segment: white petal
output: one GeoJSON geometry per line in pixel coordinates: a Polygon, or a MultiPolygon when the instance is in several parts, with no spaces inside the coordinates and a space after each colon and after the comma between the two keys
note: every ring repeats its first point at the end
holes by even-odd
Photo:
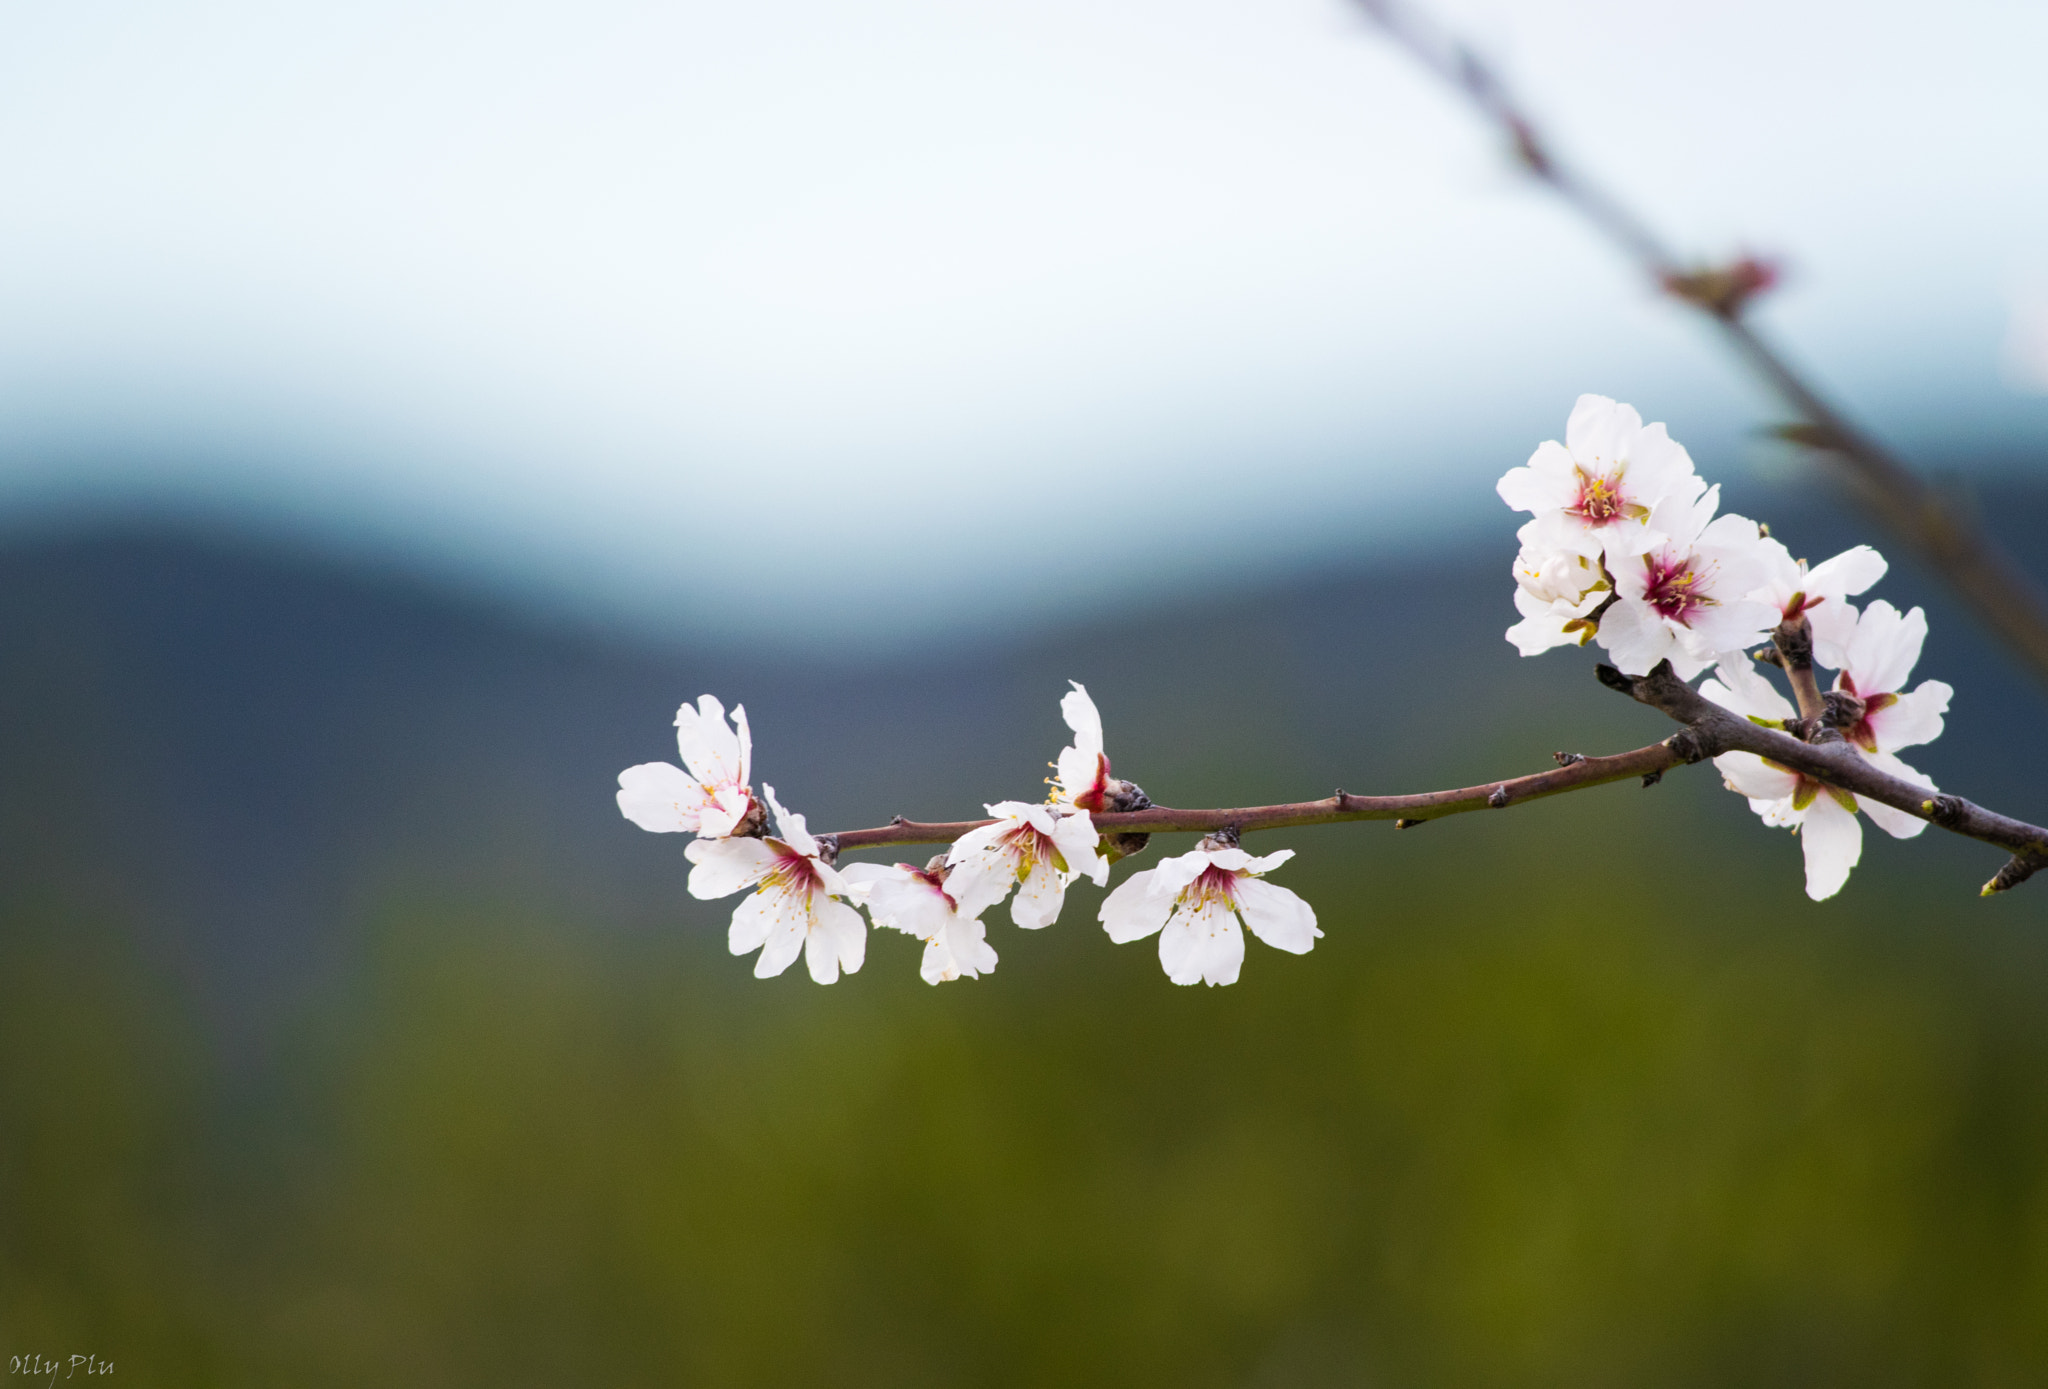
{"type": "Polygon", "coordinates": [[[954,918],[954,907],[943,890],[914,875],[904,874],[900,880],[876,882],[870,890],[868,905],[875,924],[899,930],[922,939],[929,939],[947,928],[954,918]]]}
{"type": "Polygon", "coordinates": [[[1795,594],[1803,591],[1805,582],[1804,572],[1785,546],[1774,538],[1765,537],[1760,541],[1759,560],[1763,576],[1754,592],[1743,595],[1770,602],[1782,613],[1795,594]]]}
{"type": "Polygon", "coordinates": [[[1720,497],[1720,486],[1716,485],[1690,500],[1680,494],[1672,495],[1654,508],[1648,522],[1649,528],[1665,538],[1665,543],[1672,551],[1681,553],[1691,549],[1708,529],[1718,508],[1720,497]]]}
{"type": "Polygon", "coordinates": [[[1565,442],[1574,461],[1589,467],[1595,464],[1610,467],[1625,458],[1627,446],[1642,427],[1641,417],[1633,407],[1596,394],[1586,393],[1578,398],[1568,418],[1565,442]]]}
{"type": "Polygon", "coordinates": [[[1214,859],[1210,851],[1196,849],[1186,854],[1163,860],[1153,869],[1134,876],[1150,880],[1154,894],[1173,899],[1207,869],[1214,859]]]}
{"type": "Polygon", "coordinates": [[[1061,698],[1062,716],[1075,735],[1075,748],[1089,758],[1104,750],[1102,721],[1097,708],[1083,686],[1070,680],[1071,691],[1061,698]]]}
{"type": "Polygon", "coordinates": [[[1050,834],[1054,832],[1056,817],[1054,811],[1046,805],[1016,801],[1003,801],[984,806],[989,815],[998,820],[1008,820],[1016,824],[1027,824],[1041,833],[1050,834]]]}
{"type": "Polygon", "coordinates": [[[1824,790],[1809,806],[1800,824],[1799,834],[1804,856],[1807,895],[1814,901],[1826,900],[1839,892],[1860,859],[1862,836],[1860,823],[1855,814],[1838,803],[1824,790]]]}
{"type": "Polygon", "coordinates": [[[1162,965],[1172,983],[1188,985],[1203,981],[1213,986],[1233,984],[1237,980],[1244,954],[1244,941],[1234,914],[1213,901],[1197,912],[1178,912],[1161,932],[1159,950],[1162,965]]]}
{"type": "MultiPolygon", "coordinates": [[[[751,900],[765,903],[765,940],[753,971],[757,978],[775,977],[784,972],[804,950],[808,937],[809,913],[800,902],[802,894],[779,891],[764,891],[751,900]]],[[[739,920],[736,912],[734,927],[733,954],[745,953],[738,944],[739,920]]]]}
{"type": "Polygon", "coordinates": [[[1063,799],[1070,799],[1089,791],[1107,775],[1107,759],[1099,750],[1091,751],[1070,747],[1059,752],[1055,765],[1055,775],[1063,799]]]}
{"type": "Polygon", "coordinates": [[[1927,632],[1926,614],[1918,607],[1903,616],[1889,603],[1879,599],[1863,609],[1855,635],[1850,640],[1843,670],[1859,694],[1902,691],[1921,652],[1927,632]]]}
{"type": "Polygon", "coordinates": [[[1255,875],[1261,875],[1271,872],[1295,856],[1295,851],[1288,849],[1282,849],[1261,857],[1248,857],[1241,867],[1246,871],[1255,875]]]}
{"type": "Polygon", "coordinates": [[[1806,577],[1808,597],[1819,596],[1834,600],[1860,595],[1884,577],[1889,565],[1880,553],[1868,545],[1859,545],[1815,566],[1806,577]]]}
{"type": "Polygon", "coordinates": [[[959,977],[975,978],[992,971],[997,963],[997,954],[986,942],[984,924],[978,921],[956,921],[945,933],[928,941],[920,967],[921,976],[929,983],[935,984],[959,977]]]}
{"type": "Polygon", "coordinates": [[[1509,470],[1496,484],[1497,493],[1511,509],[1539,514],[1571,505],[1575,495],[1571,454],[1556,441],[1547,441],[1535,450],[1527,465],[1509,470]]]}
{"type": "Polygon", "coordinates": [[[1768,604],[1752,600],[1735,600],[1707,608],[1696,615],[1688,627],[1681,629],[1681,640],[1694,656],[1712,661],[1719,653],[1748,646],[1763,641],[1779,621],[1779,612],[1768,604]]]}
{"type": "Polygon", "coordinates": [[[1739,651],[1721,653],[1718,664],[1718,680],[1707,680],[1698,688],[1703,696],[1744,717],[1785,721],[1796,717],[1796,707],[1775,688],[1750,659],[1739,651]]]}
{"type": "Polygon", "coordinates": [[[1770,766],[1761,758],[1747,752],[1729,752],[1716,757],[1713,762],[1721,773],[1728,788],[1754,801],[1778,801],[1790,797],[1797,787],[1798,779],[1795,774],[1770,766]]]}
{"type": "Polygon", "coordinates": [[[977,857],[997,852],[997,841],[1015,826],[1000,817],[996,822],[969,831],[953,842],[947,853],[947,864],[954,865],[965,863],[977,857]]]}
{"type": "Polygon", "coordinates": [[[1684,447],[1670,438],[1663,423],[1651,423],[1641,429],[1626,443],[1624,485],[1629,501],[1652,509],[1669,501],[1690,501],[1705,487],[1704,481],[1697,476],[1693,462],[1684,447]]]}
{"type": "Polygon", "coordinates": [[[1011,901],[1011,915],[1014,923],[1023,929],[1042,929],[1055,921],[1063,904],[1065,885],[1064,877],[1047,861],[1040,859],[1033,864],[1027,876],[1020,880],[1015,894],[1011,901]]]}
{"type": "Polygon", "coordinates": [[[1924,681],[1916,690],[1898,695],[1893,703],[1868,715],[1868,721],[1881,751],[1888,752],[1933,741],[1943,733],[1945,714],[1953,694],[1952,687],[1941,681],[1924,681]]]}
{"type": "Polygon", "coordinates": [[[1253,878],[1238,880],[1234,893],[1239,911],[1247,927],[1266,944],[1291,953],[1306,954],[1321,935],[1314,911],[1306,901],[1288,889],[1253,878]]]}
{"type": "MultiPolygon", "coordinates": [[[[1554,648],[1579,645],[1582,629],[1566,632],[1565,625],[1578,617],[1568,609],[1551,605],[1543,605],[1540,612],[1525,616],[1524,620],[1505,630],[1504,637],[1524,657],[1536,656],[1554,648]]],[[[1518,592],[1517,601],[1520,607],[1522,595],[1518,592]]]]}
{"type": "Polygon", "coordinates": [[[751,783],[751,733],[744,707],[736,704],[732,712],[732,719],[736,729],[739,760],[738,772],[732,781],[743,787],[751,783]]]}
{"type": "Polygon", "coordinates": [[[774,789],[764,784],[763,791],[774,814],[778,828],[778,837],[806,857],[818,857],[819,849],[816,839],[809,833],[803,816],[785,810],[777,800],[774,789]]]}
{"type": "Polygon", "coordinates": [[[1602,617],[1597,639],[1620,671],[1632,675],[1645,675],[1661,660],[1671,655],[1676,643],[1669,628],[1655,610],[1640,602],[1624,597],[1602,617]]]}
{"type": "Polygon", "coordinates": [[[1106,884],[1110,863],[1099,851],[1099,835],[1088,812],[1082,810],[1059,818],[1053,829],[1051,837],[1070,875],[1090,877],[1098,886],[1106,884]]]}
{"type": "Polygon", "coordinates": [[[761,948],[780,921],[778,910],[783,893],[755,892],[736,907],[729,923],[728,942],[730,953],[740,955],[761,948]]]}
{"type": "Polygon", "coordinates": [[[699,828],[701,812],[707,801],[703,787],[678,767],[664,763],[647,763],[628,768],[620,773],[617,802],[623,815],[644,830],[655,832],[695,832],[699,828]]]}
{"type": "Polygon", "coordinates": [[[753,807],[752,797],[745,787],[722,785],[716,788],[699,816],[699,834],[713,838],[730,835],[753,807]]]}
{"type": "Polygon", "coordinates": [[[696,709],[687,704],[679,708],[675,719],[679,749],[685,765],[700,782],[711,784],[728,783],[744,784],[746,780],[746,761],[740,739],[726,724],[724,707],[717,698],[707,693],[701,696],[696,709]]]}
{"type": "Polygon", "coordinates": [[[946,891],[954,900],[961,916],[976,918],[1005,899],[1018,882],[1013,861],[990,850],[953,867],[946,880],[946,891]]]}
{"type": "Polygon", "coordinates": [[[1805,612],[1813,638],[1815,660],[1818,665],[1840,671],[1848,662],[1848,650],[1859,623],[1859,611],[1845,599],[1830,598],[1805,612]]]}
{"type": "MultiPolygon", "coordinates": [[[[1858,797],[1858,805],[1877,825],[1895,838],[1913,838],[1927,829],[1927,821],[1868,798],[1858,797]]],[[[1931,796],[1938,789],[1932,780],[1894,755],[1881,752],[1876,754],[1866,754],[1866,759],[1879,770],[1925,789],[1931,796]]]]}
{"type": "Polygon", "coordinates": [[[1910,814],[1866,797],[1858,796],[1858,806],[1878,827],[1894,838],[1905,839],[1916,837],[1927,829],[1928,822],[1910,814]]]}
{"type": "Polygon", "coordinates": [[[1134,874],[1108,893],[1098,910],[1098,918],[1112,941],[1120,944],[1138,940],[1157,932],[1164,926],[1174,907],[1175,895],[1153,891],[1159,870],[1155,868],[1134,874]]]}
{"type": "Polygon", "coordinates": [[[762,840],[751,838],[697,839],[685,846],[684,855],[695,865],[689,875],[688,888],[691,895],[701,900],[712,900],[727,896],[757,883],[770,872],[777,862],[777,853],[762,840]]]}
{"type": "Polygon", "coordinates": [[[818,893],[811,902],[811,919],[805,945],[806,963],[812,978],[819,984],[835,983],[842,968],[847,973],[857,972],[864,961],[866,938],[865,924],[858,913],[845,904],[818,893]]]}
{"type": "Polygon", "coordinates": [[[908,870],[899,865],[861,862],[841,866],[838,871],[845,882],[853,889],[872,889],[873,885],[883,881],[898,882],[908,881],[912,876],[908,870]]]}
{"type": "Polygon", "coordinates": [[[1683,644],[1673,646],[1666,656],[1678,678],[1689,682],[1713,665],[1714,659],[1712,652],[1697,655],[1687,650],[1683,644]]]}

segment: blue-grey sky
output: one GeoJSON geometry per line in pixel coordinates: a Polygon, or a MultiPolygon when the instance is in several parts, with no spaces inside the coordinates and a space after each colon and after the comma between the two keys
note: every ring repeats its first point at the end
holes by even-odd
{"type": "MultiPolygon", "coordinates": [[[[341,6],[226,0],[83,0],[4,8],[0,104],[0,508],[18,522],[112,505],[219,510],[393,550],[599,609],[794,637],[860,639],[1032,619],[1131,590],[1217,582],[1491,517],[1490,481],[1561,424],[1582,389],[1628,397],[1691,445],[1708,473],[1740,467],[1765,404],[1690,324],[1505,164],[1490,134],[1333,0],[756,0],[755,4],[372,0],[341,6]]],[[[1779,253],[1792,271],[1770,319],[1821,376],[1912,448],[2048,457],[2048,403],[2000,380],[2013,296],[2048,270],[2048,8],[2029,0],[1909,4],[1449,0],[1436,10],[1498,57],[1564,148],[1689,249],[1779,253]]]]}

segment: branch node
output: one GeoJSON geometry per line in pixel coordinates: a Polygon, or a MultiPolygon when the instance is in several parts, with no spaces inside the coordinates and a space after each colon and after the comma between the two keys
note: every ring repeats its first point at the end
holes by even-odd
{"type": "Polygon", "coordinates": [[[1505,808],[1509,803],[1510,796],[1506,785],[1502,784],[1497,786],[1487,798],[1487,804],[1494,809],[1505,808]]]}
{"type": "MultiPolygon", "coordinates": [[[[1664,745],[1685,763],[1690,766],[1706,759],[1709,753],[1698,731],[1688,726],[1664,741],[1664,745]]],[[[1645,785],[1654,784],[1652,780],[1646,780],[1645,785]]],[[[1661,777],[1661,772],[1654,775],[1661,777]]]]}
{"type": "Polygon", "coordinates": [[[1395,822],[1395,829],[1400,830],[1412,829],[1428,822],[1424,819],[1414,818],[1398,818],[1395,822]]]}
{"type": "Polygon", "coordinates": [[[818,847],[818,857],[829,866],[835,864],[839,854],[839,842],[837,834],[825,833],[814,836],[818,847]]]}
{"type": "Polygon", "coordinates": [[[1932,822],[1944,828],[1953,829],[1963,819],[1966,802],[1954,795],[1940,794],[1922,803],[1922,810],[1932,822]]]}
{"type": "Polygon", "coordinates": [[[1587,759],[1582,753],[1559,751],[1553,753],[1553,757],[1559,767],[1569,767],[1583,762],[1587,759]]]}
{"type": "Polygon", "coordinates": [[[1634,696],[1636,685],[1635,678],[1622,674],[1617,668],[1604,663],[1596,665],[1595,673],[1600,683],[1616,691],[1634,696]]]}
{"type": "Polygon", "coordinates": [[[1646,789],[1659,783],[1663,778],[1664,774],[1663,769],[1643,774],[1641,781],[1642,786],[1646,789]]]}

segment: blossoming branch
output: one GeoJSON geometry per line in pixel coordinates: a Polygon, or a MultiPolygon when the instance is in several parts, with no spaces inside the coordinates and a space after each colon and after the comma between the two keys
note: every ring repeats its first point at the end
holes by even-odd
{"type": "Polygon", "coordinates": [[[1524,656],[1597,641],[1612,661],[1596,668],[1602,683],[1674,718],[1681,731],[1651,746],[1600,758],[1557,752],[1556,768],[1484,785],[1401,796],[1335,795],[1291,804],[1185,810],[1157,805],[1137,785],[1113,775],[1098,707],[1078,682],[1060,701],[1073,741],[1058,754],[1044,801],[995,801],[982,821],[922,823],[899,817],[883,826],[816,835],[765,786],[755,799],[748,718],[707,693],[675,715],[681,766],[650,762],[621,772],[618,805],[626,817],[650,832],[691,832],[689,892],[703,900],[748,893],[732,916],[727,943],[768,978],[802,957],[817,983],[861,968],[870,924],[924,940],[920,972],[929,983],[982,976],[999,963],[983,917],[1007,901],[1012,925],[1034,931],[1054,924],[1076,879],[1106,886],[1115,863],[1144,851],[1155,833],[1199,833],[1195,849],[1129,875],[1102,899],[1096,917],[1114,943],[1157,937],[1161,967],[1174,983],[1235,983],[1246,953],[1245,929],[1269,946],[1302,955],[1322,936],[1312,906],[1267,877],[1293,857],[1291,849],[1255,856],[1240,846],[1244,834],[1315,824],[1391,818],[1402,829],[1454,814],[1501,808],[1634,777],[1651,786],[1672,768],[1709,759],[1767,826],[1791,829],[1801,845],[1807,895],[1820,901],[1840,891],[1862,856],[1864,818],[1895,839],[1917,836],[1930,824],[1997,846],[2011,855],[1982,892],[2004,892],[2048,865],[2048,831],[1948,795],[1897,754],[1940,736],[1954,691],[1941,680],[1910,681],[1928,631],[1924,610],[1852,603],[1885,577],[1887,561],[1866,545],[1809,566],[1753,519],[1719,512],[1720,497],[1661,423],[1645,425],[1633,407],[1591,394],[1575,403],[1562,441],[1547,441],[1497,484],[1503,502],[1530,517],[1517,531],[1513,600],[1521,618],[1505,635],[1524,656]],[[908,845],[947,846],[924,864],[837,863],[845,852],[908,845]]]}

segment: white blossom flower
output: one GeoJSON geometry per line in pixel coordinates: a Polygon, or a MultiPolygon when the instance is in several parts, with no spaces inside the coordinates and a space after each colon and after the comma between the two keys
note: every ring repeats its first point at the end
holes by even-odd
{"type": "Polygon", "coordinates": [[[1766,536],[1761,547],[1766,581],[1748,596],[1771,604],[1783,622],[1806,617],[1814,640],[1815,657],[1819,663],[1835,670],[1842,666],[1847,642],[1856,627],[1857,610],[1846,600],[1867,590],[1882,578],[1889,567],[1879,551],[1861,544],[1808,570],[1805,560],[1795,560],[1783,544],[1766,536]]]}
{"type": "MultiPolygon", "coordinates": [[[[1749,752],[1728,752],[1713,759],[1728,788],[1744,796],[1767,826],[1792,826],[1802,841],[1807,896],[1818,902],[1838,893],[1861,858],[1862,832],[1856,813],[1859,809],[1894,838],[1911,838],[1924,830],[1927,822],[1882,803],[1857,796],[1749,752]]],[[[1701,684],[1700,694],[1736,713],[1771,726],[1797,718],[1797,710],[1738,651],[1724,654],[1717,675],[1701,684]]],[[[1865,758],[1884,771],[1935,792],[1933,781],[1887,752],[1864,752],[1865,758]]]]}
{"type": "Polygon", "coordinates": [[[1845,732],[1845,737],[1875,759],[1940,737],[1953,688],[1939,680],[1923,681],[1914,691],[1903,692],[1928,633],[1924,610],[1917,607],[1903,616],[1890,603],[1878,599],[1863,612],[1846,641],[1835,689],[1858,697],[1864,704],[1863,718],[1845,732]]]}
{"type": "Polygon", "coordinates": [[[1761,638],[1779,619],[1771,605],[1746,596],[1763,586],[1767,576],[1763,538],[1757,523],[1733,514],[1716,518],[1720,490],[1715,486],[1694,501],[1662,503],[1651,520],[1660,537],[1641,555],[1608,561],[1619,600],[1600,619],[1598,638],[1622,673],[1645,675],[1661,660],[1669,659],[1681,678],[1690,679],[1714,663],[1719,653],[1734,650],[1761,638]]]}
{"type": "Polygon", "coordinates": [[[743,705],[732,710],[733,728],[728,730],[724,708],[718,698],[705,693],[695,708],[685,703],[676,713],[679,751],[687,771],[668,763],[647,763],[628,768],[620,774],[617,801],[623,814],[643,829],[655,832],[693,832],[712,838],[727,836],[758,810],[750,789],[751,737],[743,705]]]}
{"type": "Polygon", "coordinates": [[[841,971],[858,972],[864,958],[867,929],[859,913],[838,898],[854,897],[856,891],[824,858],[818,841],[808,831],[803,817],[784,810],[771,787],[763,787],[777,825],[777,836],[695,839],[684,850],[694,866],[687,883],[691,895],[705,901],[721,898],[750,887],[757,890],[733,912],[727,943],[735,956],[760,949],[754,972],[761,979],[782,974],[801,951],[815,982],[833,984],[841,971]]]}
{"type": "Polygon", "coordinates": [[[1525,466],[1509,470],[1496,486],[1506,504],[1535,516],[1523,539],[1542,551],[1571,551],[1595,558],[1604,551],[1612,568],[1624,557],[1646,552],[1658,540],[1656,512],[1663,506],[1691,504],[1704,487],[1685,448],[1670,439],[1663,424],[1644,425],[1636,409],[1603,396],[1580,395],[1568,419],[1565,442],[1547,441],[1537,448],[1525,466]]]}
{"type": "Polygon", "coordinates": [[[1062,906],[1065,888],[1076,876],[1087,875],[1100,885],[1106,880],[1109,864],[1098,851],[1098,836],[1087,810],[1063,812],[1057,808],[1007,800],[984,807],[997,822],[969,832],[956,841],[947,856],[949,892],[963,915],[976,918],[1017,889],[1011,908],[1012,920],[1021,928],[1036,929],[1051,925],[1062,906]]]}
{"type": "Polygon", "coordinates": [[[857,864],[846,867],[841,874],[861,896],[875,925],[901,931],[926,941],[919,973],[932,985],[962,977],[975,978],[994,969],[999,958],[986,939],[986,927],[978,917],[962,915],[946,886],[947,872],[900,863],[895,865],[857,864]]]}
{"type": "Polygon", "coordinates": [[[1540,523],[1532,521],[1517,532],[1523,543],[1512,568],[1517,585],[1514,601],[1524,620],[1507,630],[1505,636],[1526,657],[1560,646],[1585,644],[1597,629],[1592,614],[1613,590],[1599,555],[1590,556],[1574,551],[1543,547],[1532,532],[1540,523]]]}
{"type": "Polygon", "coordinates": [[[1051,802],[1087,811],[1104,810],[1104,795],[1111,781],[1110,762],[1105,753],[1102,723],[1098,710],[1082,684],[1070,681],[1072,688],[1061,700],[1062,715],[1075,736],[1073,744],[1061,751],[1055,764],[1051,802]]]}
{"type": "Polygon", "coordinates": [[[1238,919],[1265,943],[1293,954],[1306,954],[1321,935],[1313,909],[1294,892],[1262,881],[1262,876],[1294,856],[1290,849],[1259,857],[1206,838],[1196,850],[1130,876],[1104,899],[1098,916],[1113,942],[1126,943],[1160,933],[1159,955],[1166,974],[1175,984],[1229,985],[1237,980],[1246,950],[1238,919]]]}

